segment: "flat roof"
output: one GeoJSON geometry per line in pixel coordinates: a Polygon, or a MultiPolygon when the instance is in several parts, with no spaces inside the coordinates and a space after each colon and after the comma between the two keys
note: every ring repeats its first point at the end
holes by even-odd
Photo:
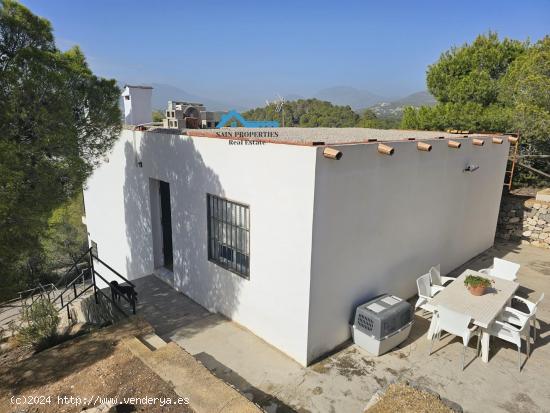
{"type": "Polygon", "coordinates": [[[468,131],[458,131],[454,133],[438,131],[399,130],[387,129],[353,128],[307,128],[297,127],[275,128],[232,128],[206,129],[189,129],[182,132],[190,136],[238,139],[250,139],[270,142],[309,145],[366,143],[378,141],[400,141],[415,140],[448,139],[467,137],[483,137],[501,135],[492,133],[468,133],[468,131]]]}

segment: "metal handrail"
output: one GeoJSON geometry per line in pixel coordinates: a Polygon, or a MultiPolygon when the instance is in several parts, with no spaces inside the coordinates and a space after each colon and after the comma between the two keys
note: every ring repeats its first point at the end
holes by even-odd
{"type": "MultiPolygon", "coordinates": [[[[69,291],[70,287],[74,287],[73,289],[75,293],[75,298],[81,294],[76,295],[76,285],[75,287],[76,281],[77,281],[85,276],[85,272],[83,270],[78,276],[69,283],[66,287],[51,303],[55,303],[61,296],[61,300],[62,302],[62,297],[65,292],[69,291]]],[[[89,284],[92,285],[94,284],[89,284]]],[[[62,308],[64,307],[63,305],[62,308]]]]}
{"type": "Polygon", "coordinates": [[[114,299],[109,297],[101,290],[97,286],[95,277],[97,276],[113,289],[131,305],[133,314],[136,314],[136,302],[123,294],[119,287],[113,285],[99,273],[94,269],[94,260],[96,260],[114,274],[126,283],[135,288],[134,284],[98,257],[94,255],[90,246],[65,273],[61,278],[61,282],[56,285],[52,283],[44,285],[40,284],[34,288],[18,292],[18,297],[8,300],[0,304],[0,314],[18,306],[9,304],[24,300],[22,296],[26,294],[25,300],[31,297],[34,304],[34,297],[38,295],[42,297],[46,294],[49,302],[56,304],[59,300],[61,304],[57,311],[61,311],[66,307],[69,320],[71,318],[70,309],[70,305],[78,298],[93,287],[94,290],[95,300],[98,304],[98,292],[112,303],[124,316],[128,317],[128,314],[116,303],[114,299]],[[53,291],[59,292],[58,285],[62,285],[62,283],[73,270],[83,263],[82,259],[89,255],[89,263],[90,267],[84,269],[73,279],[67,284],[65,284],[65,288],[52,300],[49,295],[53,291]],[[84,285],[87,275],[91,274],[91,284],[78,292],[76,285],[81,279],[84,285]],[[64,294],[73,289],[74,295],[69,300],[64,302],[64,294]],[[38,290],[38,294],[33,293],[38,290]]]}
{"type": "MultiPolygon", "coordinates": [[[[86,252],[86,254],[80,257],[78,261],[80,261],[87,253],[91,258],[91,264],[92,283],[83,290],[77,293],[76,288],[76,284],[79,280],[83,280],[87,271],[83,271],[69,283],[65,286],[67,287],[51,302],[55,303],[60,300],[61,305],[60,310],[69,306],[75,299],[79,297],[88,290],[93,287],[96,295],[96,301],[97,299],[97,291],[102,291],[97,288],[95,277],[96,275],[108,285],[110,285],[110,282],[94,269],[93,260],[97,260],[101,264],[122,280],[135,288],[135,285],[98,257],[92,253],[92,248],[89,248],[86,252]],[[73,298],[66,302],[63,300],[65,292],[70,291],[71,287],[74,292],[73,298]]],[[[131,300],[123,294],[119,294],[132,306],[133,313],[135,314],[135,301],[131,300]]],[[[122,292],[117,286],[110,286],[119,292],[122,292]]],[[[70,271],[75,267],[74,266],[68,271],[70,271]]]]}
{"type": "Polygon", "coordinates": [[[58,311],[60,311],[64,308],[66,307],[83,294],[88,290],[93,287],[93,284],[91,284],[83,290],[81,291],[77,294],[71,299],[63,304],[62,305],[59,309],[58,311]]]}
{"type": "Polygon", "coordinates": [[[104,266],[127,283],[133,287],[135,287],[135,284],[134,284],[119,273],[102,260],[98,257],[92,254],[91,255],[92,257],[98,261],[104,266]]]}
{"type": "MultiPolygon", "coordinates": [[[[122,294],[121,295],[121,290],[116,286],[111,286],[111,288],[115,288],[119,293],[119,296],[123,297],[123,298],[132,306],[133,314],[137,313],[135,311],[135,302],[134,300],[130,300],[126,295],[122,294]]],[[[107,284],[109,284],[109,281],[107,280],[96,271],[94,270],[95,275],[97,276],[107,284]]],[[[113,302],[114,304],[114,300],[112,300],[113,302]]],[[[102,290],[97,290],[100,291],[102,290]]]]}

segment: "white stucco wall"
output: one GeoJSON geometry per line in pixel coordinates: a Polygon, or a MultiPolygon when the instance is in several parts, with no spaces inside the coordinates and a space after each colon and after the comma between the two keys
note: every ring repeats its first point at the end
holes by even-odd
{"type": "Polygon", "coordinates": [[[144,87],[126,86],[122,94],[124,109],[124,123],[130,125],[138,125],[152,122],[152,88],[148,87],[144,87]]]}
{"type": "Polygon", "coordinates": [[[90,239],[98,243],[99,256],[129,279],[152,273],[154,269],[149,177],[169,182],[171,194],[174,267],[173,275],[164,273],[165,280],[207,308],[224,314],[242,325],[303,364],[307,362],[307,327],[315,173],[316,148],[269,144],[258,146],[234,146],[222,139],[196,138],[125,130],[109,158],[90,178],[85,191],[86,213],[90,239]],[[206,192],[250,205],[250,280],[245,279],[207,260],[206,192]],[[137,161],[143,162],[143,168],[137,167],[137,161]]]}
{"type": "Polygon", "coordinates": [[[509,143],[498,145],[487,139],[484,147],[476,147],[466,140],[460,149],[447,148],[447,140],[431,141],[433,148],[431,152],[418,151],[414,142],[390,143],[396,149],[393,157],[377,153],[377,144],[339,146],[344,155],[340,161],[323,159],[321,147],[317,153],[316,178],[308,348],[308,361],[313,360],[349,338],[349,322],[355,306],[380,293],[388,292],[408,299],[416,293],[416,278],[428,271],[431,265],[441,263],[444,274],[493,245],[509,143]],[[462,172],[467,163],[479,164],[479,169],[471,173],[462,172]]]}

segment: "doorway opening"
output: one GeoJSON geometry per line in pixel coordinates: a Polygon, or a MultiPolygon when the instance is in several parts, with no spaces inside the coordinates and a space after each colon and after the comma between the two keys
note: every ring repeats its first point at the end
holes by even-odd
{"type": "Polygon", "coordinates": [[[152,217],[153,245],[154,253],[154,262],[155,268],[164,268],[173,271],[173,256],[172,233],[171,211],[170,192],[170,183],[150,178],[151,211],[152,217]]]}

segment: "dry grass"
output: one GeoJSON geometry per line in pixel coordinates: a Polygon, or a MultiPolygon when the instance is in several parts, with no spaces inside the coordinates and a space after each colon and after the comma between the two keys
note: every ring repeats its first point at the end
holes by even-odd
{"type": "Polygon", "coordinates": [[[392,413],[396,412],[425,413],[452,413],[453,411],[442,402],[436,395],[420,390],[414,388],[404,384],[391,384],[387,389],[379,401],[365,412],[371,413],[392,413]]]}
{"type": "MultiPolygon", "coordinates": [[[[179,397],[170,385],[165,382],[125,348],[121,341],[123,337],[146,331],[139,322],[110,327],[69,341],[40,353],[32,354],[20,347],[15,347],[2,354],[0,360],[0,412],[22,411],[29,412],[79,412],[86,408],[93,407],[94,403],[84,406],[58,404],[58,396],[89,398],[93,396],[104,398],[117,398],[119,403],[124,403],[123,398],[138,397],[169,398],[175,401],[179,397]],[[13,405],[10,400],[12,396],[51,396],[51,402],[40,405],[13,405]]],[[[146,412],[191,413],[192,409],[187,405],[161,407],[158,402],[152,405],[135,403],[135,412],[146,412]]]]}

